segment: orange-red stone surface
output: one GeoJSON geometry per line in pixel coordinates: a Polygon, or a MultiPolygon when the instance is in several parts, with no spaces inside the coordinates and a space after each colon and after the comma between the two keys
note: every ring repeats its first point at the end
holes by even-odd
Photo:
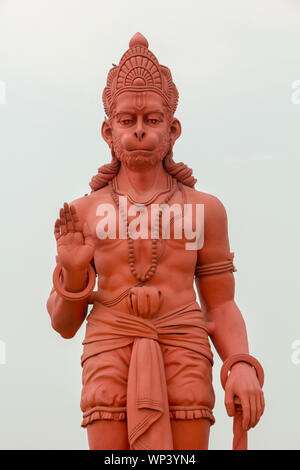
{"type": "MultiPolygon", "coordinates": [[[[103,95],[104,108],[107,116],[102,125],[102,135],[111,150],[112,161],[101,167],[91,181],[91,193],[63,206],[55,225],[55,235],[57,242],[57,266],[54,277],[54,284],[47,305],[53,328],[65,338],[73,337],[86,318],[86,333],[82,358],[83,380],[81,407],[91,449],[208,449],[210,426],[214,423],[213,410],[215,398],[212,386],[212,371],[213,359],[208,337],[224,362],[234,354],[249,354],[246,329],[242,316],[234,300],[234,266],[228,238],[226,210],[218,198],[195,189],[195,179],[191,170],[183,163],[176,163],[173,158],[173,147],[181,132],[181,125],[174,115],[178,101],[178,93],[169,69],[161,65],[149,49],[147,40],[138,32],[130,41],[130,47],[109,73],[103,95]],[[196,235],[198,242],[191,246],[190,232],[185,229],[183,219],[196,235]],[[93,309],[87,318],[88,303],[93,303],[93,309]],[[93,293],[94,271],[97,276],[96,288],[93,293]],[[194,280],[199,296],[197,303],[194,280]],[[161,207],[161,213],[152,210],[161,207]],[[181,219],[174,215],[177,209],[181,219]]],[[[239,424],[244,432],[257,424],[264,410],[264,397],[254,368],[245,361],[233,364],[225,388],[225,403],[229,417],[235,414],[235,401],[237,397],[243,412],[239,424]]]]}

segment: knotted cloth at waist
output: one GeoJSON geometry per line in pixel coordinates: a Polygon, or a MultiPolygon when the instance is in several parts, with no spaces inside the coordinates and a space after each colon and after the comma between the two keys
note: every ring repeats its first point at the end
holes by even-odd
{"type": "Polygon", "coordinates": [[[194,301],[177,309],[151,319],[147,319],[109,308],[96,301],[93,308],[87,319],[86,335],[83,342],[84,348],[81,360],[82,365],[89,358],[102,352],[120,348],[133,343],[132,352],[128,374],[127,395],[127,412],[128,434],[129,443],[132,450],[144,449],[149,450],[169,450],[173,447],[164,363],[159,343],[166,345],[189,349],[203,355],[213,364],[213,356],[210,348],[207,331],[198,302],[194,301]]]}

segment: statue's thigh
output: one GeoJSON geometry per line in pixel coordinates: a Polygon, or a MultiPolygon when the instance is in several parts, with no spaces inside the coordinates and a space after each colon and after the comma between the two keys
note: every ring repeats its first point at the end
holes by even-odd
{"type": "MultiPolygon", "coordinates": [[[[191,410],[199,410],[207,408],[212,411],[215,403],[215,396],[212,384],[212,366],[206,357],[193,351],[183,348],[161,345],[164,361],[170,411],[172,417],[177,417],[184,420],[184,415],[183,411],[186,410],[187,418],[191,420],[192,416],[191,410]]],[[[195,413],[195,417],[200,417],[199,413],[195,413]]],[[[203,418],[210,418],[203,413],[203,418]]]]}
{"type": "Polygon", "coordinates": [[[82,378],[83,386],[81,396],[81,409],[83,413],[83,427],[97,420],[125,420],[128,371],[131,357],[131,345],[122,348],[104,352],[91,357],[84,362],[82,378]]]}
{"type": "Polygon", "coordinates": [[[210,427],[214,422],[213,411],[215,400],[215,396],[212,384],[212,366],[206,357],[192,351],[186,349],[168,346],[163,346],[162,350],[164,358],[171,422],[174,446],[174,450],[204,450],[208,448],[210,427]]]}
{"type": "Polygon", "coordinates": [[[83,419],[82,426],[86,427],[88,438],[89,446],[91,450],[124,450],[129,449],[127,432],[126,409],[126,402],[128,370],[131,354],[131,347],[127,347],[110,351],[92,357],[84,362],[83,379],[83,386],[81,402],[81,408],[83,412],[83,419]]]}

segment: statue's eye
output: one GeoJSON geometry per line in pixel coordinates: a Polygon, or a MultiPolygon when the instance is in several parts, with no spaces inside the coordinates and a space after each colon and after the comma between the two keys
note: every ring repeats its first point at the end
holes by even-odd
{"type": "Polygon", "coordinates": [[[124,119],[126,120],[121,120],[121,123],[124,125],[129,125],[132,121],[129,119],[124,119]]]}

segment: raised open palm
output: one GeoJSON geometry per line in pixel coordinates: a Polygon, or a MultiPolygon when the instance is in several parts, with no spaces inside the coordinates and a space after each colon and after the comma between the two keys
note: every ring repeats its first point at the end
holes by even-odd
{"type": "Polygon", "coordinates": [[[89,229],[86,223],[82,226],[81,222],[80,222],[74,206],[70,206],[66,203],[64,203],[64,207],[60,211],[60,217],[56,220],[55,225],[54,232],[57,243],[57,249],[59,260],[64,268],[68,271],[80,271],[86,269],[94,256],[94,243],[89,229]]]}

